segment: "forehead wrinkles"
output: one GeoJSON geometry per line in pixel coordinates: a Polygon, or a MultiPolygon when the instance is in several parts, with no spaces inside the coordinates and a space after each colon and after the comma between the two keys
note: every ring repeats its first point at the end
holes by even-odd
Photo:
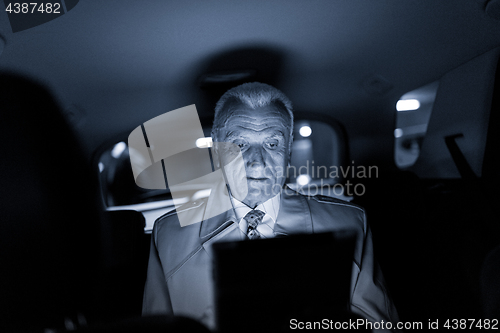
{"type": "Polygon", "coordinates": [[[278,114],[276,116],[258,117],[251,116],[238,114],[234,114],[227,118],[224,124],[224,127],[237,127],[249,129],[256,131],[262,131],[269,128],[274,127],[280,127],[286,129],[287,127],[284,123],[285,119],[278,114]]]}
{"type": "Polygon", "coordinates": [[[289,115],[284,113],[278,106],[269,105],[262,108],[252,109],[245,105],[240,103],[238,103],[229,106],[227,110],[223,124],[223,126],[231,125],[232,122],[250,124],[261,126],[267,123],[272,123],[278,125],[282,125],[286,127],[289,120],[289,115]]]}

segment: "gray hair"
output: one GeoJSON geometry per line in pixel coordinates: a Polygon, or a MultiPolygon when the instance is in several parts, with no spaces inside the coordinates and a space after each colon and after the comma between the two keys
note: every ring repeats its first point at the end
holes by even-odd
{"type": "Polygon", "coordinates": [[[226,104],[230,101],[236,100],[254,109],[258,107],[266,106],[275,103],[284,107],[288,113],[291,119],[290,134],[290,145],[293,139],[293,126],[294,120],[292,103],[288,97],[281,91],[267,84],[256,82],[246,83],[233,88],[224,93],[217,103],[215,109],[214,120],[212,130],[212,137],[215,142],[216,138],[217,130],[221,127],[226,104]]]}

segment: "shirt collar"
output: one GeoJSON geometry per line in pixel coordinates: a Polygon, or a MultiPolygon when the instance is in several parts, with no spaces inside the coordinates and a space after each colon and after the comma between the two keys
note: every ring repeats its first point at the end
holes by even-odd
{"type": "MultiPolygon", "coordinates": [[[[233,204],[236,206],[238,202],[249,209],[239,218],[234,216],[231,201],[227,192],[226,187],[224,182],[219,182],[216,186],[212,187],[211,192],[204,208],[202,223],[200,230],[200,237],[204,238],[214,234],[230,221],[239,223],[244,215],[253,209],[233,198],[233,204]],[[221,204],[225,212],[221,214],[221,204]]],[[[264,203],[255,208],[264,211],[273,221],[276,224],[279,211],[282,204],[281,201],[283,194],[283,190],[275,196],[264,203]]]]}
{"type": "MultiPolygon", "coordinates": [[[[254,209],[262,211],[268,215],[275,223],[276,221],[280,207],[281,196],[281,192],[275,196],[260,204],[256,207],[254,209]]],[[[248,206],[242,202],[238,200],[233,197],[233,201],[237,219],[240,220],[249,212],[253,209],[248,206]]]]}

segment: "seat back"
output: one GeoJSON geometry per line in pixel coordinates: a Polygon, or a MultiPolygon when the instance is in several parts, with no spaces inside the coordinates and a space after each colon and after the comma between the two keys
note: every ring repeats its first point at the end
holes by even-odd
{"type": "Polygon", "coordinates": [[[102,271],[99,292],[100,303],[96,305],[100,321],[107,321],[140,316],[142,311],[142,302],[148,262],[150,237],[144,233],[145,219],[142,213],[132,210],[119,210],[115,211],[107,211],[102,220],[101,234],[102,240],[102,271]]]}
{"type": "Polygon", "coordinates": [[[90,310],[90,298],[97,254],[97,218],[94,201],[96,188],[76,138],[61,113],[49,91],[39,84],[15,74],[0,73],[0,153],[2,160],[0,168],[0,266],[2,270],[0,277],[0,332],[42,329],[40,328],[64,326],[64,317],[72,317],[90,310]]]}

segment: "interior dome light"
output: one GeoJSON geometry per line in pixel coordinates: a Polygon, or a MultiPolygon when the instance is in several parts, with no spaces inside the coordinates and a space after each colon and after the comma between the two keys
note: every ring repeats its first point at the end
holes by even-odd
{"type": "Polygon", "coordinates": [[[399,100],[396,105],[397,112],[398,111],[410,111],[419,109],[420,105],[420,102],[416,99],[408,99],[404,100],[399,100]]]}

